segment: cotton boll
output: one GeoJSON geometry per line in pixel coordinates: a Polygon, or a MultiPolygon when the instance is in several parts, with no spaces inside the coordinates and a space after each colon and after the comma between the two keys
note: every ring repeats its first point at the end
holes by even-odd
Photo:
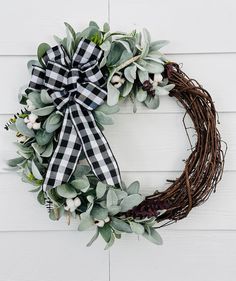
{"type": "Polygon", "coordinates": [[[79,197],[76,197],[74,200],[74,204],[77,208],[78,207],[81,205],[81,201],[79,197]]]}
{"type": "Polygon", "coordinates": [[[97,220],[99,221],[95,221],[95,224],[99,227],[103,227],[105,223],[103,220],[97,220]]]}
{"type": "Polygon", "coordinates": [[[39,130],[41,126],[41,123],[37,123],[37,122],[33,124],[33,129],[35,130],[39,130]]]}
{"type": "Polygon", "coordinates": [[[38,116],[32,113],[28,116],[29,122],[34,123],[35,123],[38,117],[38,116]]]}
{"type": "Polygon", "coordinates": [[[29,122],[28,124],[27,122],[27,126],[30,130],[31,129],[33,128],[33,124],[29,122]]]}
{"type": "Polygon", "coordinates": [[[110,221],[110,218],[108,217],[103,221],[106,223],[110,221]]]}

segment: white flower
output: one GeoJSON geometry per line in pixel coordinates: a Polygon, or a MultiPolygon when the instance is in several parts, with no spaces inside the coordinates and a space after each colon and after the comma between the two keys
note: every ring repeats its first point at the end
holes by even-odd
{"type": "Polygon", "coordinates": [[[120,88],[125,82],[125,79],[123,78],[119,75],[114,75],[111,80],[112,85],[116,88],[120,88]]]}
{"type": "Polygon", "coordinates": [[[74,212],[77,208],[78,207],[81,205],[81,201],[80,198],[77,197],[73,199],[66,199],[66,207],[65,205],[64,209],[71,212],[74,212]]]}
{"type": "Polygon", "coordinates": [[[151,80],[153,87],[155,87],[163,80],[163,76],[160,74],[154,74],[154,78],[152,82],[151,80]]]}
{"type": "Polygon", "coordinates": [[[28,128],[31,129],[37,130],[40,129],[41,124],[40,122],[36,122],[36,121],[38,117],[38,116],[32,113],[31,114],[24,118],[24,122],[26,123],[28,128]]]}
{"type": "Polygon", "coordinates": [[[31,111],[37,108],[35,107],[31,100],[27,99],[26,101],[27,105],[27,110],[29,111],[31,111]]]}

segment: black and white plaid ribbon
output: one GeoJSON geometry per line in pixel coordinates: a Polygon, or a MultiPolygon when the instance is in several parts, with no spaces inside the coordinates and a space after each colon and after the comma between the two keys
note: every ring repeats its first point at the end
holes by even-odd
{"type": "Polygon", "coordinates": [[[99,67],[99,62],[103,53],[99,47],[88,39],[82,39],[79,43],[74,55],[71,60],[62,46],[56,46],[48,50],[43,58],[43,61],[46,67],[33,66],[32,75],[29,88],[37,90],[47,89],[50,94],[57,109],[64,113],[64,119],[57,146],[50,161],[43,186],[43,190],[48,190],[68,181],[73,173],[78,162],[81,151],[83,150],[90,165],[94,173],[100,181],[105,182],[110,185],[121,185],[121,180],[119,167],[106,139],[96,124],[94,117],[91,111],[104,102],[107,94],[104,88],[106,81],[102,72],[99,67]]]}

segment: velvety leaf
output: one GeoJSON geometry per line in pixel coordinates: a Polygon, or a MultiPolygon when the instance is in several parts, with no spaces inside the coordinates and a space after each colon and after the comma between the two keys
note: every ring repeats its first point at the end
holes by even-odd
{"type": "Polygon", "coordinates": [[[114,217],[113,216],[111,224],[113,228],[114,227],[117,230],[119,231],[128,233],[132,233],[132,231],[130,225],[124,221],[114,217]]]}
{"type": "Polygon", "coordinates": [[[134,83],[134,81],[136,78],[136,72],[137,68],[136,65],[133,64],[125,68],[124,73],[125,78],[129,81],[129,82],[134,83]]]}
{"type": "Polygon", "coordinates": [[[129,187],[127,188],[127,192],[129,195],[134,194],[135,194],[139,193],[140,185],[141,184],[137,181],[136,181],[132,183],[131,183],[129,187]]]}
{"type": "Polygon", "coordinates": [[[61,125],[62,116],[58,113],[56,112],[52,114],[47,118],[47,120],[45,122],[45,130],[49,133],[51,133],[58,129],[61,125]]]}
{"type": "Polygon", "coordinates": [[[79,164],[76,168],[75,173],[74,171],[74,176],[75,178],[79,178],[84,176],[88,174],[89,174],[89,173],[91,170],[90,166],[86,165],[83,165],[79,164]]]}
{"type": "Polygon", "coordinates": [[[109,106],[107,103],[104,103],[98,107],[97,108],[95,111],[99,111],[102,112],[107,115],[114,114],[118,112],[119,112],[120,109],[118,105],[109,106]]]}
{"type": "Polygon", "coordinates": [[[146,60],[146,64],[145,66],[146,70],[150,73],[154,73],[158,74],[163,72],[164,70],[164,69],[163,65],[157,62],[148,60],[147,62],[146,60]]]}
{"type": "Polygon", "coordinates": [[[32,113],[33,113],[39,116],[46,116],[50,114],[55,110],[55,106],[54,105],[51,105],[41,108],[33,110],[32,113]]]}
{"type": "Polygon", "coordinates": [[[107,97],[107,103],[109,106],[113,106],[117,104],[119,100],[120,93],[118,89],[114,87],[111,83],[108,83],[107,86],[107,92],[108,90],[107,97]]]}
{"type": "Polygon", "coordinates": [[[91,216],[95,219],[100,220],[105,220],[108,216],[108,210],[98,206],[97,204],[96,206],[94,206],[91,212],[91,216]]]}
{"type": "Polygon", "coordinates": [[[98,228],[97,228],[95,233],[93,237],[91,239],[87,244],[86,246],[89,247],[93,244],[96,239],[98,238],[99,234],[98,228]]]}
{"type": "Polygon", "coordinates": [[[133,194],[131,195],[130,195],[122,200],[120,205],[121,207],[121,211],[124,212],[125,212],[140,204],[143,200],[143,196],[142,196],[139,194],[133,194]]]}
{"type": "Polygon", "coordinates": [[[53,133],[49,133],[42,129],[38,130],[35,136],[35,138],[38,144],[42,146],[48,144],[51,140],[53,136],[53,133]]]}
{"type": "Polygon", "coordinates": [[[8,166],[13,167],[17,167],[17,165],[23,162],[24,160],[25,162],[25,158],[23,157],[16,157],[18,158],[14,158],[7,161],[8,166]]]}
{"type": "Polygon", "coordinates": [[[140,102],[144,102],[146,100],[147,96],[147,92],[145,91],[141,88],[139,88],[136,94],[136,99],[140,102]]]}
{"type": "Polygon", "coordinates": [[[101,228],[99,228],[99,232],[103,238],[106,242],[109,242],[112,234],[111,227],[107,224],[106,224],[101,228]]]}
{"type": "Polygon", "coordinates": [[[41,101],[45,104],[52,104],[53,102],[52,98],[50,96],[47,91],[43,89],[42,91],[41,89],[40,95],[41,101]]]}
{"type": "Polygon", "coordinates": [[[112,118],[100,111],[96,110],[95,112],[94,110],[94,116],[96,121],[101,124],[104,125],[112,125],[113,123],[113,122],[112,118]]]}
{"type": "Polygon", "coordinates": [[[89,189],[90,185],[88,178],[85,176],[81,177],[83,178],[79,178],[72,181],[71,184],[77,191],[79,191],[85,192],[89,189]]]}
{"type": "Polygon", "coordinates": [[[133,232],[139,235],[145,234],[144,233],[145,229],[144,229],[143,225],[140,224],[135,222],[130,222],[130,226],[133,232]]]}
{"type": "Polygon", "coordinates": [[[29,129],[24,121],[25,120],[21,118],[17,118],[15,124],[18,131],[19,132],[23,135],[29,137],[34,137],[35,135],[34,131],[31,129],[29,129]]]}
{"type": "Polygon", "coordinates": [[[56,189],[57,192],[61,197],[66,198],[73,198],[77,196],[77,193],[73,186],[69,184],[63,184],[59,186],[56,189]]]}
{"type": "Polygon", "coordinates": [[[161,237],[157,231],[155,229],[151,228],[149,229],[150,233],[146,232],[143,233],[143,237],[147,239],[153,243],[157,245],[162,245],[163,243],[163,241],[161,237]]]}
{"type": "Polygon", "coordinates": [[[94,222],[92,218],[89,214],[85,213],[82,213],[81,215],[81,219],[78,229],[80,231],[88,230],[95,226],[94,222]]]}
{"type": "Polygon", "coordinates": [[[107,189],[106,184],[102,183],[103,182],[98,182],[96,188],[96,193],[97,199],[99,199],[103,197],[107,189]]]}
{"type": "Polygon", "coordinates": [[[38,59],[42,66],[43,65],[44,67],[44,61],[43,63],[42,57],[45,55],[46,51],[47,51],[51,48],[50,45],[49,45],[46,43],[42,43],[38,46],[37,53],[38,59]]]}
{"type": "Polygon", "coordinates": [[[32,159],[32,164],[31,169],[32,167],[32,172],[35,178],[39,180],[43,180],[43,178],[38,168],[33,160],[32,159]]]}
{"type": "Polygon", "coordinates": [[[38,202],[42,205],[45,205],[45,199],[44,192],[42,190],[38,193],[37,198],[38,202]]]}
{"type": "Polygon", "coordinates": [[[155,109],[159,107],[159,96],[157,95],[153,96],[155,97],[148,96],[147,98],[144,102],[144,103],[147,107],[151,109],[155,109]]]}
{"type": "Polygon", "coordinates": [[[118,203],[118,198],[114,190],[113,189],[109,189],[107,193],[107,206],[109,209],[109,206],[117,205],[118,203]]]}
{"type": "Polygon", "coordinates": [[[28,94],[28,99],[32,102],[36,109],[37,108],[41,108],[45,105],[44,104],[41,99],[40,93],[35,91],[32,92],[28,94]]]}

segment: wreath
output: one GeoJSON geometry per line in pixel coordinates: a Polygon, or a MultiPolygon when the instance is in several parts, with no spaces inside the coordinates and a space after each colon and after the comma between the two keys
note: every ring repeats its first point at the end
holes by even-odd
{"type": "Polygon", "coordinates": [[[65,38],[54,37],[58,45],[52,47],[45,43],[40,44],[37,52],[38,60],[29,61],[28,66],[31,76],[29,85],[20,92],[19,101],[23,106],[22,110],[11,118],[4,128],[16,131],[18,153],[19,157],[9,160],[8,164],[19,172],[23,181],[34,186],[32,191],[36,192],[39,203],[47,207],[50,219],[58,220],[65,215],[69,224],[72,217],[79,220],[78,231],[94,229],[95,233],[88,246],[100,235],[107,242],[106,250],[124,233],[136,233],[156,244],[161,244],[162,240],[156,229],[184,218],[195,207],[206,201],[222,177],[225,152],[221,147],[221,138],[216,126],[218,120],[214,104],[210,95],[198,82],[190,78],[182,71],[177,63],[171,62],[159,51],[168,41],[152,41],[149,32],[144,28],[142,33],[134,31],[130,33],[112,32],[106,22],[101,30],[95,22],[90,22],[89,26],[77,34],[69,24],[65,22],[67,34],[65,38]],[[137,102],[153,110],[158,108],[160,95],[168,95],[176,99],[185,109],[183,124],[188,136],[185,120],[185,115],[191,118],[197,137],[195,145],[191,147],[191,154],[185,162],[184,170],[177,179],[169,180],[170,186],[163,192],[156,190],[154,194],[144,197],[139,191],[140,185],[137,180],[128,186],[121,180],[118,164],[103,133],[104,127],[113,123],[111,116],[119,111],[119,103],[129,99],[133,104],[135,113],[137,102]]]}

